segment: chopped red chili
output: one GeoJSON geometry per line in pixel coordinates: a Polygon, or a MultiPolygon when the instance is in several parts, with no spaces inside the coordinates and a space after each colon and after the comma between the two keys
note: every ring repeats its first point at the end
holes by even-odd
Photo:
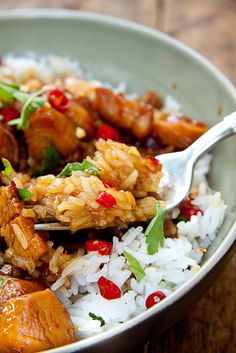
{"type": "Polygon", "coordinates": [[[0,114],[3,118],[3,122],[7,123],[8,122],[11,120],[16,119],[20,116],[20,112],[16,109],[13,107],[4,107],[0,109],[0,114]]]}
{"type": "Polygon", "coordinates": [[[110,300],[120,298],[121,296],[121,291],[119,287],[116,284],[102,276],[102,277],[99,278],[98,283],[98,284],[100,291],[101,296],[102,296],[106,299],[110,300]]]}
{"type": "Polygon", "coordinates": [[[204,212],[200,209],[196,207],[193,206],[189,207],[183,206],[181,207],[180,208],[180,215],[185,216],[189,222],[189,219],[190,221],[192,215],[196,215],[200,212],[202,215],[203,213],[204,212]]]}
{"type": "Polygon", "coordinates": [[[155,291],[157,292],[154,292],[147,297],[146,302],[146,307],[149,308],[150,308],[155,305],[161,301],[165,298],[166,298],[166,296],[163,292],[159,291],[155,291]]]}
{"type": "Polygon", "coordinates": [[[97,136],[96,134],[97,139],[101,138],[105,140],[111,139],[112,140],[118,142],[121,140],[120,135],[118,131],[112,127],[108,125],[103,125],[99,127],[97,131],[97,136]]]}
{"type": "Polygon", "coordinates": [[[99,240],[87,240],[85,243],[85,250],[90,251],[98,251],[98,248],[99,240]]]}
{"type": "Polygon", "coordinates": [[[115,205],[116,205],[117,201],[116,200],[113,196],[109,194],[104,191],[105,192],[101,192],[98,197],[97,196],[96,202],[103,206],[107,208],[111,208],[112,207],[115,205]]]}
{"type": "Polygon", "coordinates": [[[103,185],[107,188],[113,188],[117,190],[119,190],[119,188],[111,182],[104,180],[102,180],[103,185]]]}
{"type": "Polygon", "coordinates": [[[149,157],[145,157],[156,167],[157,170],[161,170],[162,166],[162,165],[159,161],[159,160],[152,156],[147,156],[149,157]]]}
{"type": "Polygon", "coordinates": [[[68,109],[69,105],[69,100],[63,91],[62,91],[58,89],[53,89],[55,90],[51,90],[48,95],[48,101],[51,105],[54,108],[60,112],[64,112],[68,109]]]}
{"type": "Polygon", "coordinates": [[[107,241],[99,240],[89,240],[85,242],[85,250],[90,251],[99,251],[97,252],[101,255],[110,255],[112,251],[112,243],[107,241]]]}
{"type": "Polygon", "coordinates": [[[115,185],[111,182],[104,180],[102,180],[103,185],[108,188],[113,188],[114,186],[115,185]]]}

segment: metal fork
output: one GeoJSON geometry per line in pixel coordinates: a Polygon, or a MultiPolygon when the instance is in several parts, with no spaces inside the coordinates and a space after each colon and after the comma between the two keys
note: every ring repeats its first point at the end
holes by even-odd
{"type": "MultiPolygon", "coordinates": [[[[185,150],[178,152],[164,154],[156,156],[156,157],[163,166],[164,177],[162,178],[161,187],[166,198],[165,203],[166,211],[169,211],[182,202],[187,196],[190,190],[192,183],[194,167],[199,159],[201,157],[219,142],[228,137],[236,133],[236,111],[225,117],[222,121],[211,128],[190,146],[185,150]]],[[[43,231],[54,231],[69,230],[69,227],[56,222],[51,223],[41,223],[35,224],[35,229],[43,231]]]]}

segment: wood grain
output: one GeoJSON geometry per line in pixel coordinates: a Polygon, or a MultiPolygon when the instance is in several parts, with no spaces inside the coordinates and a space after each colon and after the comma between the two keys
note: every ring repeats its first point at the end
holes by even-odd
{"type": "MultiPolygon", "coordinates": [[[[181,40],[207,57],[221,69],[232,81],[236,84],[236,41],[235,36],[236,14],[236,0],[230,0],[112,0],[4,0],[0,0],[0,10],[16,8],[39,7],[58,7],[98,12],[128,19],[162,30],[181,40]]],[[[150,344],[148,351],[152,353],[200,353],[236,353],[236,285],[236,255],[234,258],[215,284],[195,306],[189,314],[155,341],[150,344]]]]}

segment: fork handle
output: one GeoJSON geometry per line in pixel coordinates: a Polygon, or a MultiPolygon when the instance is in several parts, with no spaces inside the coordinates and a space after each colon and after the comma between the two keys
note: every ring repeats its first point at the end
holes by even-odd
{"type": "Polygon", "coordinates": [[[207,152],[212,148],[220,141],[236,133],[236,111],[225,117],[222,121],[211,128],[199,138],[189,147],[188,148],[190,154],[191,152],[191,159],[194,164],[201,156],[207,152]]]}

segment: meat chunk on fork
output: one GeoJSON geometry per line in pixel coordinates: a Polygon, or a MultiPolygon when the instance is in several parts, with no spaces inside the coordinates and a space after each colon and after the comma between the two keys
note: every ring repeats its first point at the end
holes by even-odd
{"type": "Polygon", "coordinates": [[[142,139],[148,136],[151,131],[152,127],[153,119],[153,108],[149,105],[137,100],[129,100],[121,93],[116,95],[111,89],[105,88],[96,88],[96,97],[94,101],[94,106],[103,119],[112,124],[124,130],[133,134],[137,139],[142,139]]]}
{"type": "Polygon", "coordinates": [[[0,351],[3,353],[33,353],[57,347],[74,342],[75,339],[73,326],[69,315],[66,309],[51,290],[47,289],[12,298],[5,302],[0,309],[0,351]]]}

